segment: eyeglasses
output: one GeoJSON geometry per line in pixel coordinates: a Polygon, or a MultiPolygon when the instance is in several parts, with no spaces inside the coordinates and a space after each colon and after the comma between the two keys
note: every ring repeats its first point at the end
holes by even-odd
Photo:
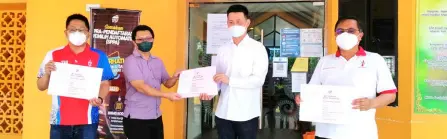
{"type": "Polygon", "coordinates": [[[338,28],[338,30],[337,28],[335,32],[338,36],[339,35],[345,32],[352,34],[354,34],[358,31],[361,31],[353,28],[346,29],[338,28]]]}
{"type": "Polygon", "coordinates": [[[140,39],[136,39],[136,41],[141,42],[148,41],[149,42],[153,41],[153,38],[138,38],[140,39]]]}

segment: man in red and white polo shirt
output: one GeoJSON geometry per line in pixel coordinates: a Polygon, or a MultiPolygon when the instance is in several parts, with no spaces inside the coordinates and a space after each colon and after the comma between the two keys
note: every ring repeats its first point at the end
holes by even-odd
{"type": "Polygon", "coordinates": [[[78,65],[102,68],[103,70],[101,83],[99,93],[99,97],[91,100],[80,99],[60,96],[52,96],[52,106],[50,122],[51,126],[50,135],[50,139],[97,139],[97,130],[99,119],[99,106],[103,103],[103,99],[107,96],[109,89],[109,80],[113,79],[113,74],[106,55],[101,51],[90,47],[87,43],[89,36],[89,24],[88,20],[85,16],[78,14],[73,14],[67,18],[65,34],[69,42],[67,45],[48,52],[45,57],[41,65],[38,75],[37,85],[39,90],[43,91],[48,89],[49,80],[51,75],[51,71],[57,70],[53,62],[58,62],[78,65]]]}
{"type": "MultiPolygon", "coordinates": [[[[377,126],[375,120],[375,116],[376,108],[384,107],[391,103],[395,100],[397,90],[388,67],[383,57],[376,53],[367,52],[358,44],[363,36],[363,33],[358,21],[356,18],[340,18],[335,25],[336,41],[339,49],[335,54],[329,55],[324,57],[319,61],[309,84],[344,86],[352,86],[363,89],[357,94],[364,97],[353,100],[353,109],[359,109],[360,111],[352,120],[352,124],[347,124],[341,125],[321,123],[316,123],[316,139],[378,139],[377,126]]],[[[300,104],[300,97],[298,94],[295,98],[297,104],[300,104]]]]}

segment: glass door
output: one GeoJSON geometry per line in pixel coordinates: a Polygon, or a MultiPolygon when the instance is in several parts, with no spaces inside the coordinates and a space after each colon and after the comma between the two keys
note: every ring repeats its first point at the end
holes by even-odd
{"type": "MultiPolygon", "coordinates": [[[[193,3],[189,3],[189,32],[188,61],[188,68],[196,68],[200,67],[211,66],[214,54],[207,54],[207,14],[225,14],[228,7],[234,4],[241,4],[246,6],[249,10],[249,16],[251,24],[247,32],[250,37],[263,43],[268,52],[269,58],[269,71],[262,91],[261,110],[259,138],[278,139],[296,139],[302,136],[300,132],[310,128],[310,123],[299,122],[298,117],[298,108],[294,102],[294,97],[297,92],[292,92],[290,69],[296,58],[289,57],[288,77],[284,78],[272,78],[272,63],[273,57],[280,57],[280,47],[281,29],[291,29],[324,28],[324,2],[309,2],[313,0],[308,1],[262,2],[238,3],[207,2],[193,3]]],[[[189,98],[187,104],[187,139],[217,139],[217,132],[215,129],[214,114],[218,100],[218,95],[211,101],[201,101],[197,98],[189,98]]],[[[311,74],[319,58],[310,58],[309,65],[308,79],[310,79],[311,74]]]]}

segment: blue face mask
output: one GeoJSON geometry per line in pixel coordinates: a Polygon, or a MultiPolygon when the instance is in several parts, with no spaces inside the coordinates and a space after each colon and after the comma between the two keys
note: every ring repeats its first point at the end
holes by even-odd
{"type": "Polygon", "coordinates": [[[139,50],[143,52],[148,52],[152,49],[153,43],[154,42],[145,42],[147,41],[137,44],[139,50]]]}

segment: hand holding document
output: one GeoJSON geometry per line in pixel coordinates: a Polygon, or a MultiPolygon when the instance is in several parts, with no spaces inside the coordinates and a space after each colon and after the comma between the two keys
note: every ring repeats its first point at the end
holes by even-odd
{"type": "Polygon", "coordinates": [[[182,72],[180,76],[178,90],[177,88],[177,93],[181,95],[183,98],[200,96],[201,93],[206,93],[211,96],[213,95],[217,95],[218,90],[217,87],[217,83],[214,82],[213,77],[216,73],[216,67],[214,66],[211,66],[207,67],[199,68],[187,70],[182,72]]]}
{"type": "Polygon", "coordinates": [[[358,92],[356,88],[352,87],[335,86],[319,85],[314,85],[302,84],[300,97],[301,97],[299,117],[300,121],[308,121],[321,123],[340,124],[349,124],[351,117],[357,110],[353,109],[352,103],[354,99],[358,98],[358,92]]]}
{"type": "Polygon", "coordinates": [[[51,74],[48,89],[48,94],[53,95],[77,98],[90,100],[88,99],[98,98],[99,92],[101,82],[101,78],[103,69],[101,68],[90,67],[70,64],[67,64],[55,62],[56,70],[51,72],[51,74]]]}

